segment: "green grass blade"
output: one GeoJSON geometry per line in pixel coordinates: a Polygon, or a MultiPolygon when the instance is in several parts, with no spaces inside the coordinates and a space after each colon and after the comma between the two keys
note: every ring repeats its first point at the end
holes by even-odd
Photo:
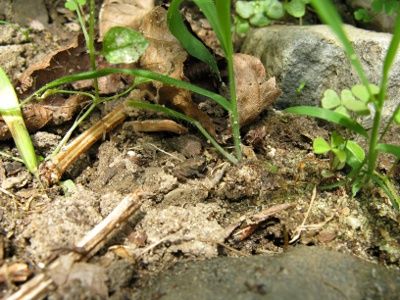
{"type": "Polygon", "coordinates": [[[150,110],[163,113],[173,118],[179,119],[187,122],[198,128],[199,130],[214,147],[224,156],[230,161],[236,165],[239,161],[233,156],[229,153],[225,151],[205,129],[198,121],[181,113],[178,112],[161,105],[148,103],[148,102],[133,100],[129,100],[128,105],[132,106],[137,108],[150,110]]]}
{"type": "Polygon", "coordinates": [[[396,145],[388,144],[380,144],[382,143],[378,144],[377,143],[376,150],[390,154],[391,154],[397,157],[398,158],[400,158],[400,146],[396,145]]]}
{"type": "Polygon", "coordinates": [[[64,84],[68,84],[77,81],[81,80],[97,78],[109,75],[110,74],[120,73],[129,75],[133,76],[137,76],[153,80],[159,81],[167,85],[174,86],[179,88],[186,89],[204,96],[210,98],[220,105],[229,112],[231,109],[231,104],[227,99],[220,95],[184,81],[179,80],[157,73],[145,70],[135,69],[125,69],[111,68],[107,68],[96,71],[89,71],[63,77],[53,81],[45,85],[41,88],[32,96],[26,99],[23,103],[30,101],[33,96],[40,96],[44,92],[49,89],[57,87],[64,84]]]}
{"type": "Polygon", "coordinates": [[[318,118],[340,125],[348,129],[365,137],[368,137],[368,133],[360,124],[353,120],[347,117],[342,114],[326,109],[317,107],[309,106],[299,106],[295,107],[291,107],[284,110],[290,113],[318,118]]]}
{"type": "Polygon", "coordinates": [[[313,6],[322,20],[329,25],[332,30],[337,36],[342,44],[346,53],[362,82],[368,89],[370,95],[371,93],[369,87],[369,82],[366,76],[362,66],[355,52],[353,47],[346,34],[343,28],[343,23],[338,13],[336,8],[330,0],[310,0],[313,6]]]}
{"type": "MultiPolygon", "coordinates": [[[[217,6],[215,4],[213,0],[193,0],[196,4],[201,10],[206,17],[221,44],[221,46],[226,56],[229,48],[226,38],[225,33],[223,26],[220,22],[220,19],[218,15],[223,12],[217,12],[217,7],[219,7],[221,2],[231,2],[227,0],[216,0],[217,6]]],[[[230,12],[230,6],[228,11],[230,12]]]]}
{"type": "Polygon", "coordinates": [[[385,193],[389,198],[391,201],[393,206],[397,209],[399,209],[400,205],[400,198],[393,185],[387,177],[383,176],[377,172],[374,172],[371,177],[372,181],[380,187],[382,188],[385,193]]]}
{"type": "Polygon", "coordinates": [[[31,139],[25,125],[24,121],[17,97],[14,89],[6,74],[0,66],[0,108],[1,114],[8,127],[13,138],[19,153],[25,164],[28,170],[36,176],[37,176],[38,166],[38,162],[31,139]]]}
{"type": "Polygon", "coordinates": [[[219,70],[216,61],[214,57],[210,52],[204,45],[204,44],[190,33],[183,21],[179,8],[183,0],[173,0],[170,4],[167,15],[167,21],[170,32],[177,38],[183,47],[187,50],[189,54],[204,62],[209,65],[212,71],[219,77],[219,70]]]}

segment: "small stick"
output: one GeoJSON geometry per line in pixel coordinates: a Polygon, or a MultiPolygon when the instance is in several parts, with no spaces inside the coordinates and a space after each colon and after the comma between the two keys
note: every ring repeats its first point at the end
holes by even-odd
{"type": "Polygon", "coordinates": [[[98,250],[106,241],[107,236],[135,212],[138,210],[141,205],[141,201],[144,194],[142,190],[137,190],[124,198],[107,217],[86,234],[74,247],[75,251],[71,251],[65,255],[59,257],[44,268],[43,273],[39,274],[23,285],[19,290],[6,299],[11,300],[26,300],[37,299],[40,297],[44,297],[47,292],[54,282],[50,275],[52,273],[58,268],[62,267],[64,259],[75,262],[79,261],[86,260],[98,250]]]}
{"type": "Polygon", "coordinates": [[[172,120],[166,119],[153,119],[155,120],[132,121],[125,124],[125,127],[132,128],[133,131],[138,132],[170,132],[178,134],[183,134],[188,132],[188,129],[172,120]]]}
{"type": "Polygon", "coordinates": [[[125,105],[120,105],[86,131],[79,136],[55,156],[44,162],[40,167],[40,178],[43,183],[49,186],[58,182],[61,177],[68,167],[77,160],[80,155],[85,152],[98,140],[103,137],[105,133],[110,131],[125,120],[127,116],[125,112],[125,105]]]}

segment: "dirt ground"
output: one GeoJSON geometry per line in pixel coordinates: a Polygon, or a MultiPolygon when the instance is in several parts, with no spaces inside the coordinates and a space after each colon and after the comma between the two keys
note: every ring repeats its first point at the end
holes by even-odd
{"type": "MultiPolygon", "coordinates": [[[[2,156],[0,166],[0,264],[9,266],[18,262],[29,266],[29,278],[40,272],[40,268],[55,257],[72,249],[73,245],[106,216],[127,195],[140,188],[147,191],[141,209],[117,229],[95,256],[70,271],[73,276],[51,295],[50,299],[57,299],[78,293],[84,298],[83,290],[76,278],[87,278],[96,273],[97,280],[87,284],[92,288],[84,290],[87,296],[95,294],[114,296],[138,292],[148,280],[177,262],[199,260],[220,256],[245,256],[281,253],[299,245],[318,245],[396,269],[400,268],[400,215],[393,209],[389,200],[381,190],[372,188],[353,199],[343,187],[323,191],[322,186],[333,181],[320,175],[329,167],[329,158],[312,154],[312,139],[318,136],[327,137],[331,127],[312,119],[288,115],[271,107],[254,122],[241,130],[245,147],[245,159],[237,166],[228,163],[210,146],[194,128],[190,128],[189,133],[180,135],[169,133],[137,133],[131,130],[129,121],[107,134],[76,162],[63,177],[63,181],[71,179],[74,185],[66,190],[65,184],[44,189],[25,169],[21,163],[2,156]],[[279,204],[291,204],[268,217],[243,239],[233,226],[279,204]],[[313,188],[317,186],[317,193],[313,198],[313,188]]],[[[66,37],[59,36],[64,30],[30,30],[28,41],[18,37],[21,32],[18,27],[11,36],[16,37],[15,65],[9,70],[14,79],[45,49],[49,49],[66,37]]],[[[69,127],[69,123],[56,126],[48,126],[32,135],[38,155],[45,157],[52,151],[69,127]]],[[[96,110],[87,122],[81,125],[78,131],[82,131],[108,111],[112,105],[108,103],[96,110]]],[[[8,295],[25,282],[0,281],[0,296],[8,295]]],[[[14,155],[17,153],[11,141],[3,141],[0,145],[1,151],[14,155]]],[[[390,160],[382,159],[379,168],[387,170],[390,160]]],[[[391,139],[400,140],[399,131],[392,130],[391,139]]],[[[2,41],[2,46],[14,45],[13,41],[2,41]]],[[[400,174],[395,184],[400,185],[400,174]]]]}

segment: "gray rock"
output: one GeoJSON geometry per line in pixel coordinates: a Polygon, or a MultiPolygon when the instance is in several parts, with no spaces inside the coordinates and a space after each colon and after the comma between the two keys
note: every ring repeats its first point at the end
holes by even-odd
{"type": "Polygon", "coordinates": [[[273,299],[282,300],[291,299],[323,300],[338,299],[399,299],[400,291],[400,270],[389,270],[381,266],[363,261],[351,256],[318,248],[299,247],[293,250],[278,256],[258,256],[238,258],[232,258],[222,257],[201,262],[179,264],[171,270],[167,270],[159,276],[152,279],[151,283],[141,292],[139,299],[161,299],[165,300],[198,299],[211,299],[215,300],[224,299],[240,300],[273,299]]]}
{"type": "MultiPolygon", "coordinates": [[[[320,101],[325,90],[331,88],[338,92],[359,82],[358,78],[343,50],[339,42],[327,26],[323,25],[316,25],[312,26],[273,26],[252,30],[248,35],[242,47],[242,52],[259,57],[265,66],[269,75],[276,76],[280,87],[284,92],[277,102],[277,107],[284,107],[296,105],[320,105],[320,101]],[[300,93],[295,90],[304,82],[304,87],[300,93]]],[[[367,76],[372,83],[379,84],[384,57],[391,39],[391,34],[368,31],[346,25],[345,29],[361,61],[367,76]]],[[[384,116],[388,116],[400,100],[400,59],[397,58],[392,69],[389,86],[384,116]]]]}

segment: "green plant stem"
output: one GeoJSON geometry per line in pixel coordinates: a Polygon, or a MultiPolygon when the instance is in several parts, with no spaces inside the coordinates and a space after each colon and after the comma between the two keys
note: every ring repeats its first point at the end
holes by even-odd
{"type": "Polygon", "coordinates": [[[400,104],[398,104],[395,110],[392,114],[380,136],[379,141],[382,141],[383,137],[385,136],[389,129],[397,113],[399,112],[400,108],[400,104]]]}
{"type": "Polygon", "coordinates": [[[228,69],[229,85],[231,104],[231,121],[232,133],[234,141],[236,156],[239,161],[242,159],[241,142],[240,129],[239,118],[237,102],[234,71],[233,58],[228,59],[228,69]]]}
{"type": "MultiPolygon", "coordinates": [[[[95,32],[94,34],[95,20],[94,14],[95,12],[95,0],[90,0],[89,11],[90,9],[89,18],[89,40],[87,41],[87,45],[89,52],[90,61],[91,69],[92,71],[96,71],[97,68],[96,63],[96,53],[94,44],[94,40],[95,32]]],[[[94,80],[94,85],[96,100],[96,102],[99,101],[99,91],[98,80],[96,77],[94,80]]]]}
{"type": "Polygon", "coordinates": [[[377,157],[378,157],[378,151],[376,150],[376,146],[378,142],[379,132],[381,119],[381,115],[382,111],[381,107],[375,107],[376,110],[373,122],[373,125],[370,137],[369,144],[369,148],[367,162],[368,160],[368,166],[366,178],[366,183],[370,180],[373,173],[375,169],[377,157]]]}

